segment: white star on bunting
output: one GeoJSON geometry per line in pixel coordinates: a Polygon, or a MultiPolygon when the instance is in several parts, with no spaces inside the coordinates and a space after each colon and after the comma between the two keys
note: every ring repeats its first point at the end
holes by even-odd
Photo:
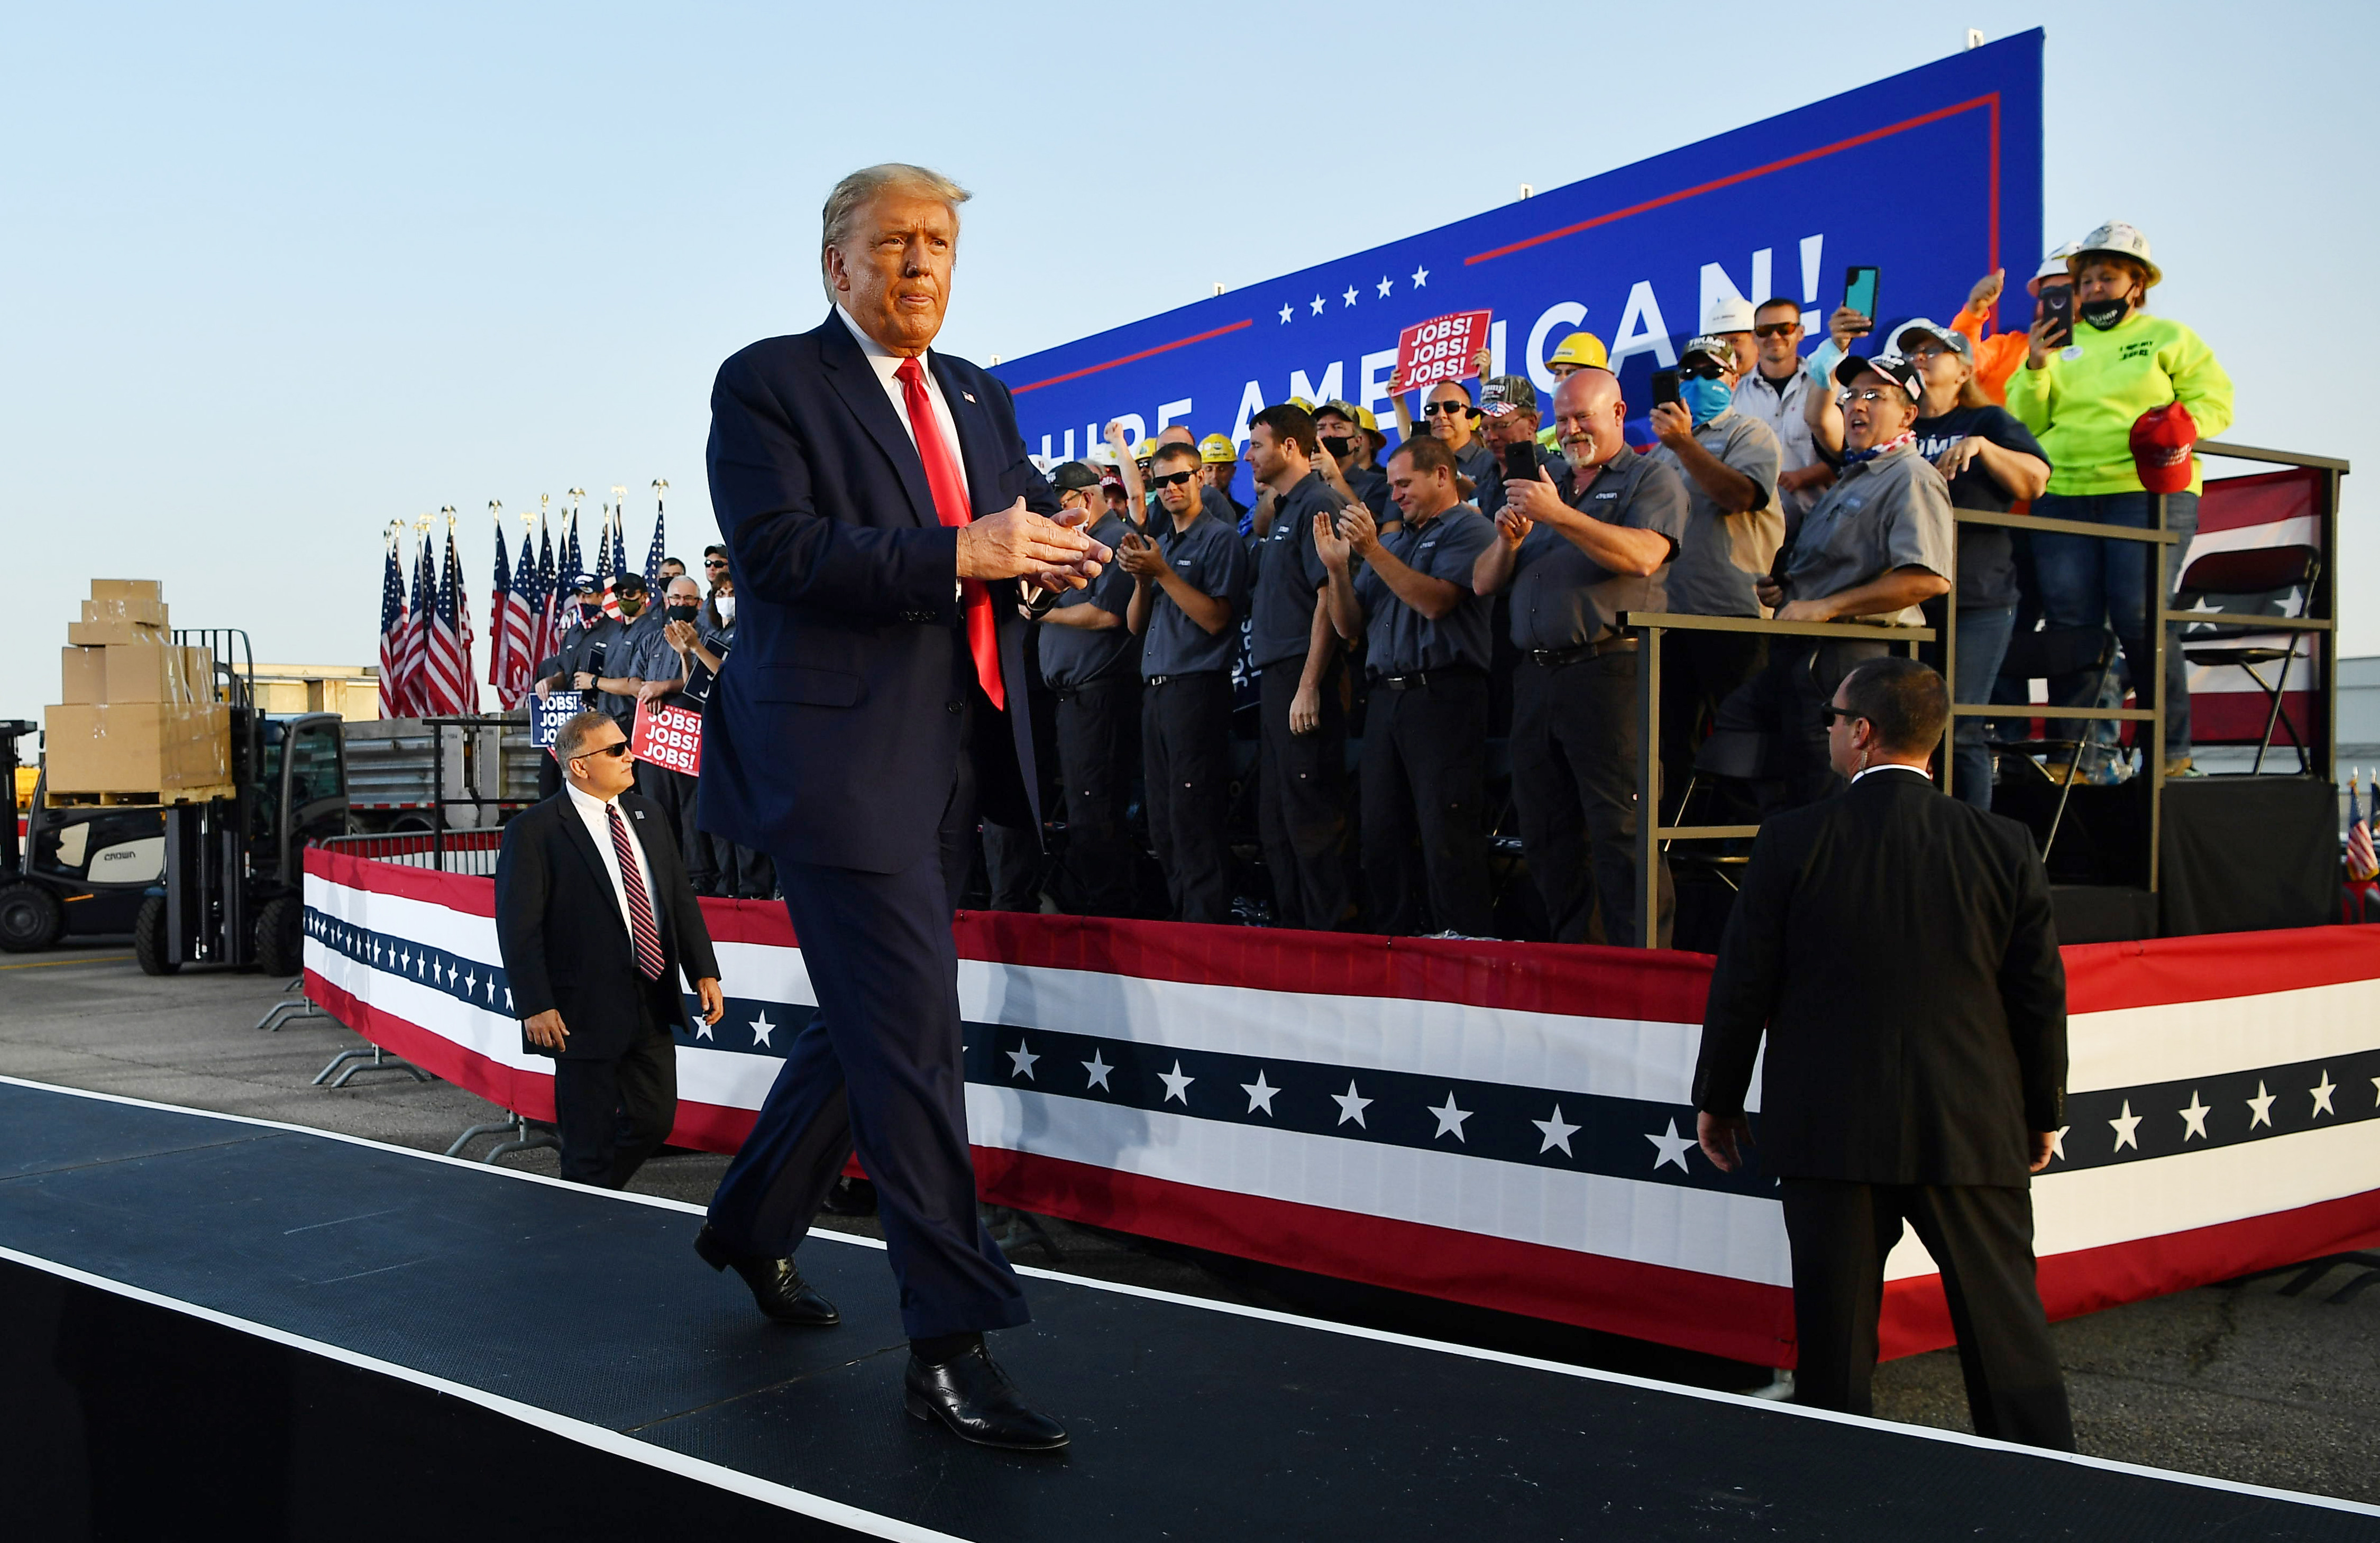
{"type": "Polygon", "coordinates": [[[2063,1160],[2065,1156],[2063,1149],[2063,1138],[2071,1129],[2070,1125],[2060,1127],[2052,1134],[2053,1158],[2058,1160],[2063,1160]]]}
{"type": "Polygon", "coordinates": [[[1161,1102],[1177,1099],[1187,1106],[1186,1089],[1196,1078],[1183,1074],[1178,1058],[1171,1073],[1159,1074],[1160,1081],[1165,1084],[1167,1091],[1161,1102]]]}
{"type": "Polygon", "coordinates": [[[467,994],[476,990],[478,978],[475,972],[465,976],[465,985],[467,994]]]}
{"type": "Polygon", "coordinates": [[[2265,1082],[2261,1078],[2257,1096],[2246,1100],[2252,1111],[2251,1130],[2261,1124],[2271,1128],[2270,1107],[2277,1098],[2267,1091],[2265,1082]]]}
{"type": "Polygon", "coordinates": [[[770,1037],[777,1027],[767,1020],[765,1008],[760,1015],[747,1024],[753,1033],[755,1045],[774,1048],[770,1037]]]}
{"type": "Polygon", "coordinates": [[[1038,1053],[1029,1052],[1026,1040],[1021,1038],[1018,1049],[1004,1052],[1013,1063],[1012,1076],[1021,1075],[1028,1079],[1036,1080],[1033,1066],[1040,1057],[1038,1053]]]}
{"type": "Polygon", "coordinates": [[[2201,1102],[2199,1092],[2194,1087],[2191,1104],[2178,1112],[2184,1121],[2186,1128],[2183,1138],[2185,1142],[2192,1137],[2206,1138],[2205,1119],[2211,1109],[2201,1102]]]}
{"type": "Polygon", "coordinates": [[[1318,292],[1310,302],[1313,313],[1318,316],[1322,313],[1326,303],[1318,292]]]}
{"type": "Polygon", "coordinates": [[[1654,1170],[1673,1161],[1683,1172],[1688,1171],[1684,1154],[1696,1144],[1693,1137],[1681,1136],[1677,1132],[1675,1119],[1671,1118],[1667,1124],[1665,1135],[1646,1134],[1645,1138],[1658,1149],[1654,1170]]]}
{"type": "Polygon", "coordinates": [[[2115,1133],[2115,1150],[2119,1151],[2128,1146],[2139,1151],[2136,1130],[2143,1117],[2131,1114],[2127,1099],[2122,1104],[2119,1116],[2108,1121],[2115,1133]]]}
{"type": "Polygon", "coordinates": [[[2316,1118],[2325,1113],[2337,1114],[2332,1103],[2332,1095],[2336,1089],[2336,1085],[2331,1082],[2325,1068],[2317,1073],[2321,1080],[2317,1085],[2309,1090],[2313,1102],[2313,1117],[2316,1118]]]}
{"type": "Polygon", "coordinates": [[[1378,293],[1380,298],[1387,298],[1391,294],[1392,281],[1390,277],[1384,276],[1378,284],[1378,293]]]}
{"type": "Polygon", "coordinates": [[[1465,1141],[1463,1125],[1472,1112],[1457,1109],[1453,1093],[1450,1088],[1443,1107],[1427,1109],[1437,1121],[1437,1129],[1433,1135],[1433,1139],[1452,1133],[1458,1141],[1465,1141]]]}
{"type": "Polygon", "coordinates": [[[1540,1154],[1557,1148],[1567,1157],[1574,1157],[1569,1138],[1583,1127],[1578,1124],[1565,1122],[1560,1105],[1556,1104],[1549,1120],[1530,1122],[1543,1134],[1544,1139],[1540,1148],[1540,1154]]]}
{"type": "Polygon", "coordinates": [[[1104,1063],[1101,1050],[1095,1046],[1094,1057],[1089,1061],[1081,1063],[1087,1075],[1087,1087],[1095,1087],[1112,1092],[1108,1077],[1113,1067],[1104,1063]]]}
{"type": "Polygon", "coordinates": [[[1412,277],[1412,282],[1415,287],[1425,287],[1428,274],[1428,271],[1426,267],[1419,268],[1412,277]]]}
{"type": "Polygon", "coordinates": [[[713,1026],[698,1015],[695,1019],[694,1035],[697,1039],[715,1039],[713,1026]]]}
{"type": "Polygon", "coordinates": [[[1294,308],[1285,303],[1278,314],[1281,324],[1287,324],[1292,319],[1294,308]]]}
{"type": "Polygon", "coordinates": [[[1269,1116],[1272,1116],[1271,1100],[1281,1089],[1267,1085],[1264,1072],[1260,1067],[1257,1082],[1249,1085],[1240,1085],[1249,1099],[1248,1112],[1255,1112],[1260,1108],[1269,1116]]]}
{"type": "Polygon", "coordinates": [[[1358,290],[1351,285],[1344,293],[1343,298],[1345,306],[1352,307],[1357,303],[1358,290]]]}
{"type": "Polygon", "coordinates": [[[1373,1100],[1358,1096],[1355,1084],[1352,1079],[1346,1095],[1330,1095],[1340,1107],[1340,1115],[1337,1124],[1342,1124],[1352,1120],[1361,1127],[1368,1128],[1363,1112],[1373,1100]]]}

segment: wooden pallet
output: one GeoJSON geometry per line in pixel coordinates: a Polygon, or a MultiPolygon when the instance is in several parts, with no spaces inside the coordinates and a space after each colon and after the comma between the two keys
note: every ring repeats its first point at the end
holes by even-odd
{"type": "Polygon", "coordinates": [[[218,798],[226,799],[236,796],[237,789],[229,784],[184,789],[83,792],[45,789],[46,808],[149,808],[205,803],[218,798]]]}

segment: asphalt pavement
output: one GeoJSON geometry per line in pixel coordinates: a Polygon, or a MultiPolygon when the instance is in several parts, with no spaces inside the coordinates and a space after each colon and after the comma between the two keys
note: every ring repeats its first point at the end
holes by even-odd
{"type": "MultiPolygon", "coordinates": [[[[2294,1271],[2209,1287],[2101,1312],[2053,1326],[2082,1450],[2093,1455],[2256,1484],[2380,1503],[2380,1275],[2340,1266],[2292,1296],[2294,1271]]],[[[124,944],[30,955],[0,955],[0,1075],[354,1135],[422,1150],[442,1151],[468,1126],[504,1119],[495,1106],[454,1086],[375,1068],[336,1089],[310,1085],[332,1056],[363,1042],[329,1018],[298,1018],[275,1033],[255,1028],[287,982],[237,973],[143,977],[124,944]]],[[[1402,1297],[1043,1219],[993,1212],[993,1226],[1018,1262],[1206,1297],[1337,1318],[1711,1387],[1749,1389],[1767,1377],[1757,1369],[1633,1342],[1402,1297]]],[[[1877,1415],[1889,1420],[1968,1429],[1956,1354],[1940,1352],[1886,1364],[1876,1377],[1877,1415]]],[[[717,1154],[668,1152],[647,1164],[634,1190],[705,1204],[727,1160],[717,1154]]],[[[522,1171],[554,1174],[554,1152],[540,1148],[501,1160],[522,1171]]],[[[821,1217],[821,1224],[873,1234],[873,1219],[821,1217]]],[[[480,1137],[467,1155],[484,1156],[495,1138],[480,1137]]]]}

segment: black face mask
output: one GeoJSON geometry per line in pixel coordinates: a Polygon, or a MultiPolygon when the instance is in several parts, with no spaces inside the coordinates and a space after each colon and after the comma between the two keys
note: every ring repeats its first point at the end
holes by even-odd
{"type": "Polygon", "coordinates": [[[2132,310],[2132,301],[2127,298],[2096,300],[2083,303],[2078,307],[2078,313],[2084,322],[2099,331],[2107,331],[2119,324],[2132,310]]]}
{"type": "Polygon", "coordinates": [[[1345,456],[1352,452],[1354,442],[1349,438],[1324,437],[1319,440],[1321,447],[1335,456],[1345,456]]]}
{"type": "Polygon", "coordinates": [[[674,622],[692,622],[700,609],[698,605],[682,603],[667,606],[666,613],[668,619],[674,622]]]}
{"type": "Polygon", "coordinates": [[[594,625],[601,615],[601,609],[600,602],[581,601],[578,606],[580,616],[583,623],[589,626],[594,625]]]}

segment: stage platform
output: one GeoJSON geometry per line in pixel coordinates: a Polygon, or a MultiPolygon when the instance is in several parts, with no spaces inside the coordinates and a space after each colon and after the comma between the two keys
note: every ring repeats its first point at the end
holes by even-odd
{"type": "Polygon", "coordinates": [[[0,1079],[0,1465],[16,1537],[424,1537],[433,1528],[624,1537],[745,1522],[790,1538],[1143,1539],[2101,1537],[2380,1538],[2380,1510],[2021,1449],[1028,1270],[1037,1323],[994,1343],[1024,1387],[1071,1427],[1073,1448],[1044,1459],[980,1452],[903,1415],[897,1396],[904,1345],[880,1248],[823,1232],[803,1248],[806,1271],[844,1311],[837,1330],[785,1330],[758,1318],[740,1283],[693,1258],[691,1210],[315,1132],[0,1079]]]}

